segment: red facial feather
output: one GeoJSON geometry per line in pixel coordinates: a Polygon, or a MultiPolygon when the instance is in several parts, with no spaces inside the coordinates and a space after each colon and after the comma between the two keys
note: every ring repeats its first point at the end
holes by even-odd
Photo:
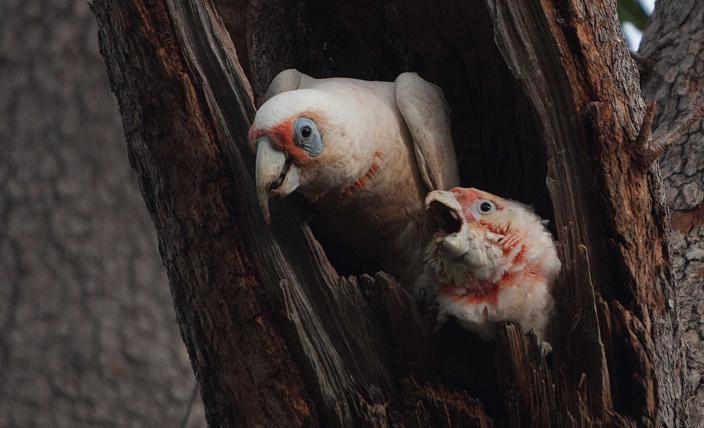
{"type": "Polygon", "coordinates": [[[463,212],[467,221],[471,223],[476,221],[475,217],[471,211],[471,208],[474,203],[474,201],[480,197],[481,193],[475,189],[471,188],[465,189],[466,188],[455,187],[451,191],[458,202],[463,209],[463,212]]]}
{"type": "MultiPolygon", "coordinates": [[[[514,259],[514,263],[519,263],[523,262],[523,260],[526,250],[526,246],[522,245],[520,250],[514,259]]],[[[504,249],[504,253],[505,255],[509,253],[514,247],[512,247],[508,249],[504,249]]]]}
{"type": "Polygon", "coordinates": [[[487,221],[481,220],[477,223],[485,229],[491,232],[499,235],[508,236],[513,233],[508,225],[497,225],[487,221]]]}
{"type": "Polygon", "coordinates": [[[451,191],[460,205],[464,207],[468,207],[472,205],[474,201],[482,196],[482,193],[476,189],[472,188],[468,188],[454,187],[451,191]]]}
{"type": "Polygon", "coordinates": [[[268,129],[256,129],[252,127],[249,132],[249,139],[251,143],[264,136],[269,137],[272,145],[279,150],[288,154],[293,160],[294,164],[301,165],[310,160],[310,156],[306,153],[304,149],[296,145],[294,141],[294,135],[293,124],[296,118],[292,118],[268,129]]]}
{"type": "Polygon", "coordinates": [[[256,140],[264,136],[268,136],[273,146],[279,150],[288,154],[296,165],[304,165],[312,159],[310,155],[302,148],[295,144],[294,137],[294,124],[297,119],[301,117],[305,117],[313,120],[321,131],[325,128],[326,123],[325,119],[321,115],[314,111],[304,111],[268,129],[257,129],[253,126],[250,128],[248,136],[250,144],[254,144],[256,140]]]}
{"type": "Polygon", "coordinates": [[[485,199],[494,203],[498,211],[501,211],[503,208],[502,204],[494,199],[491,195],[474,188],[468,188],[455,187],[451,191],[458,203],[462,206],[465,217],[469,223],[473,223],[478,220],[472,211],[472,209],[477,199],[485,199]]]}

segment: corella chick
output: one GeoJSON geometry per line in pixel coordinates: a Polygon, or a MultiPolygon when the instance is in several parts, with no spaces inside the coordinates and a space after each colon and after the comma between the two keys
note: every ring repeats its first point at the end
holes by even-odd
{"type": "Polygon", "coordinates": [[[449,189],[459,184],[458,170],[450,130],[449,111],[441,90],[414,73],[403,73],[393,82],[366,81],[346,78],[316,79],[292,69],[281,72],[271,83],[249,133],[250,142],[256,151],[256,182],[258,197],[265,219],[269,220],[269,200],[297,192],[310,202],[322,227],[358,255],[362,254],[401,279],[415,277],[411,271],[421,265],[422,241],[413,229],[414,219],[422,215],[425,195],[432,190],[449,189]]]}
{"type": "Polygon", "coordinates": [[[549,344],[545,341],[545,331],[553,304],[551,287],[561,267],[552,236],[530,207],[472,188],[455,188],[450,191],[433,191],[426,197],[426,206],[429,217],[438,227],[427,250],[426,271],[417,283],[419,293],[436,294],[439,311],[438,319],[441,323],[449,316],[455,317],[461,326],[485,339],[492,337],[497,323],[503,321],[516,321],[524,331],[534,330],[543,353],[549,352],[549,344]]]}

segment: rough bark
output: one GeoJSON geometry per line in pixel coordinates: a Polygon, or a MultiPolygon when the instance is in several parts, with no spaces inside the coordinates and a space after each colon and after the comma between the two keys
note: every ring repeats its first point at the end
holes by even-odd
{"type": "MultiPolygon", "coordinates": [[[[138,193],[134,176],[127,162],[121,126],[98,50],[96,25],[84,1],[1,1],[0,6],[0,238],[0,427],[152,426],[177,426],[183,419],[195,383],[184,347],[180,342],[166,279],[155,245],[154,233],[138,193]]],[[[188,426],[203,426],[204,418],[196,409],[188,426]]]]}
{"type": "MultiPolygon", "coordinates": [[[[704,313],[704,214],[704,124],[698,124],[670,147],[660,160],[667,206],[671,209],[672,220],[669,240],[672,252],[673,268],[678,284],[677,302],[681,319],[687,359],[687,405],[689,426],[704,426],[704,386],[701,379],[704,374],[704,325],[700,322],[704,313]]],[[[658,113],[654,122],[659,132],[665,132],[703,104],[704,74],[704,4],[696,1],[680,1],[658,0],[650,25],[645,32],[640,50],[646,68],[642,84],[645,98],[656,102],[658,113]]]]}
{"type": "Polygon", "coordinates": [[[657,180],[640,166],[636,141],[643,113],[637,71],[622,39],[614,3],[570,0],[531,2],[446,2],[438,9],[421,2],[217,1],[219,8],[246,13],[226,23],[230,34],[247,37],[233,43],[212,1],[98,1],[94,3],[107,68],[123,114],[130,156],[157,231],[182,332],[201,387],[209,423],[213,425],[454,426],[676,425],[678,419],[677,392],[666,386],[679,367],[672,355],[677,319],[667,300],[671,290],[661,204],[650,197],[657,180]],[[299,204],[287,200],[273,208],[286,211],[270,229],[262,224],[251,179],[252,157],[245,140],[254,107],[273,75],[289,66],[317,76],[342,75],[390,80],[408,68],[443,86],[453,109],[454,132],[465,184],[534,203],[540,215],[553,219],[561,244],[564,269],[558,285],[552,339],[555,351],[549,363],[539,357],[534,341],[513,325],[505,325],[494,343],[483,344],[451,324],[432,335],[432,314],[419,313],[409,295],[387,275],[340,278],[303,220],[299,204]],[[249,74],[239,65],[235,47],[239,47],[249,74]]]}

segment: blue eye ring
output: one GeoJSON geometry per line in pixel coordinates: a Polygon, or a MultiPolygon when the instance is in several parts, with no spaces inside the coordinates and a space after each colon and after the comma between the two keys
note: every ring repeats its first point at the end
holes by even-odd
{"type": "Polygon", "coordinates": [[[322,136],[316,123],[312,119],[305,117],[299,117],[294,124],[294,140],[297,145],[302,148],[312,156],[319,156],[323,148],[322,136]]]}

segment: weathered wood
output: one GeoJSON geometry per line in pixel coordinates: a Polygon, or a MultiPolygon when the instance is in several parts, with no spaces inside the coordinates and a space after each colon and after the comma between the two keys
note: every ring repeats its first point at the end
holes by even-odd
{"type": "MultiPolygon", "coordinates": [[[[704,328],[701,319],[704,312],[704,202],[704,125],[698,123],[688,129],[684,136],[678,138],[659,161],[664,182],[662,198],[672,214],[671,227],[668,237],[672,254],[672,268],[678,283],[676,290],[665,290],[668,304],[676,307],[680,315],[681,325],[663,324],[663,328],[672,328],[676,333],[671,344],[657,345],[656,354],[672,359],[665,367],[684,366],[681,353],[686,352],[686,369],[682,367],[677,375],[672,375],[669,382],[661,382],[658,386],[659,394],[669,397],[685,396],[681,403],[685,409],[674,407],[674,417],[683,421],[682,426],[704,426],[704,384],[700,381],[704,373],[704,347],[702,343],[704,328]]],[[[639,50],[647,67],[642,82],[644,98],[657,104],[653,132],[657,137],[677,128],[685,118],[703,106],[702,87],[704,76],[704,2],[658,0],[651,23],[646,30],[639,50]]]]}
{"type": "MultiPolygon", "coordinates": [[[[248,240],[240,220],[257,218],[236,203],[247,194],[238,192],[229,168],[218,144],[218,133],[208,107],[206,95],[185,59],[166,2],[124,2],[103,1],[92,4],[100,26],[100,44],[106,58],[111,82],[120,104],[131,163],[137,171],[144,198],[158,232],[160,252],[166,266],[179,322],[200,385],[209,424],[227,426],[256,424],[274,426],[283,421],[291,425],[317,423],[316,410],[304,389],[299,369],[293,362],[279,333],[271,321],[271,308],[266,302],[245,246],[248,240]]],[[[238,177],[248,177],[243,167],[238,177]]],[[[246,110],[236,116],[248,117],[246,110]]]]}
{"type": "Polygon", "coordinates": [[[420,1],[349,2],[217,1],[230,18],[238,6],[246,15],[224,25],[212,1],[100,1],[94,5],[101,27],[101,44],[123,114],[130,155],[159,235],[182,331],[199,381],[210,425],[438,426],[671,425],[673,404],[657,390],[668,365],[654,351],[673,331],[658,327],[673,320],[662,291],[671,287],[663,241],[662,212],[649,196],[653,183],[634,163],[633,149],[643,112],[635,67],[621,38],[613,2],[577,0],[447,2],[435,9],[420,1]],[[450,324],[433,334],[434,314],[421,312],[404,289],[386,275],[340,278],[306,224],[298,201],[276,203],[273,228],[264,227],[256,204],[251,175],[252,157],[245,140],[254,105],[276,72],[292,66],[317,76],[341,75],[391,80],[400,72],[411,68],[444,87],[453,110],[453,131],[461,161],[463,183],[534,203],[542,217],[554,219],[564,266],[556,292],[557,305],[551,335],[554,351],[548,363],[541,359],[533,338],[524,336],[516,326],[504,325],[493,343],[484,344],[450,324]],[[245,48],[247,75],[239,65],[234,46],[245,48]],[[246,39],[232,42],[225,29],[246,39]]]}

